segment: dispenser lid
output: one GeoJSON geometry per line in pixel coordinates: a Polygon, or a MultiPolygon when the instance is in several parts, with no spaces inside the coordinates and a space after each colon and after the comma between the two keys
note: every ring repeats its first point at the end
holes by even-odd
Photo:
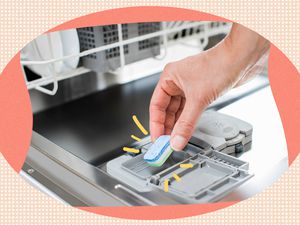
{"type": "Polygon", "coordinates": [[[201,116],[197,123],[196,129],[190,142],[194,142],[197,139],[204,140],[216,150],[220,151],[225,149],[226,147],[241,143],[244,145],[251,141],[251,137],[253,129],[250,124],[242,120],[214,111],[205,111],[201,116]]]}

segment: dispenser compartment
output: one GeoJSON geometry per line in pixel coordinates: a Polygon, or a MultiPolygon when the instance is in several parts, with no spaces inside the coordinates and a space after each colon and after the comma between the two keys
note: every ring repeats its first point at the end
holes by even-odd
{"type": "MultiPolygon", "coordinates": [[[[246,170],[230,165],[228,161],[221,162],[203,155],[197,155],[181,163],[188,163],[194,166],[191,168],[181,168],[179,163],[151,177],[150,184],[164,192],[164,181],[168,179],[168,193],[184,199],[190,203],[196,203],[215,202],[230,192],[236,187],[245,182],[252,177],[246,170]],[[173,175],[176,174],[180,177],[180,181],[176,181],[173,175]]],[[[222,155],[222,153],[218,153],[216,154],[222,155]]]]}
{"type": "Polygon", "coordinates": [[[159,167],[155,167],[151,166],[143,159],[144,153],[137,156],[127,161],[122,164],[122,168],[132,174],[142,179],[147,179],[147,178],[160,172],[190,157],[189,153],[183,152],[183,154],[175,154],[177,153],[176,151],[174,155],[173,153],[163,165],[159,167]]]}
{"type": "Polygon", "coordinates": [[[203,154],[205,153],[198,147],[188,144],[184,150],[180,152],[173,152],[164,164],[160,167],[153,167],[148,164],[142,157],[151,145],[151,141],[141,147],[142,153],[138,155],[125,154],[110,161],[106,164],[106,169],[109,174],[115,178],[125,183],[140,192],[146,192],[151,191],[154,187],[148,186],[148,181],[152,176],[161,172],[175,165],[180,163],[185,160],[200,153],[203,154]]]}
{"type": "Polygon", "coordinates": [[[252,126],[247,123],[229,116],[215,112],[210,111],[204,113],[200,119],[201,126],[198,126],[189,143],[183,151],[178,152],[174,151],[162,167],[151,167],[142,157],[151,145],[150,141],[140,146],[141,154],[137,155],[125,154],[110,161],[106,165],[107,172],[115,178],[128,185],[138,192],[150,192],[156,190],[164,191],[164,182],[167,178],[169,182],[169,191],[165,194],[174,198],[179,198],[183,201],[189,203],[198,203],[213,202],[219,200],[238,186],[245,182],[253,176],[248,173],[249,164],[233,156],[226,154],[236,152],[231,150],[241,146],[243,148],[251,146],[252,126]],[[180,167],[180,164],[185,164],[188,163],[193,164],[193,167],[185,169],[180,167]],[[180,177],[181,181],[178,181],[173,177],[174,173],[180,177]]]}

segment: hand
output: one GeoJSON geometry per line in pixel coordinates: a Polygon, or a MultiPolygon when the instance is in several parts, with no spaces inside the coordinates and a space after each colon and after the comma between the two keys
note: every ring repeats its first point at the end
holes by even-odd
{"type": "Polygon", "coordinates": [[[179,61],[167,64],[154,91],[150,105],[150,129],[152,142],[162,134],[171,134],[171,147],[175,150],[182,150],[188,142],[195,128],[196,123],[202,111],[213,101],[219,96],[229,89],[243,82],[253,75],[252,71],[258,72],[256,64],[268,49],[269,45],[265,39],[253,32],[239,25],[234,25],[230,34],[218,45],[211,49],[194,56],[189,57],[179,61]]]}

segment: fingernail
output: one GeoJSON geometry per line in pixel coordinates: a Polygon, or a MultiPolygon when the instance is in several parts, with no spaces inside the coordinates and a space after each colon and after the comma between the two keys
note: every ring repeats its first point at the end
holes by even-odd
{"type": "Polygon", "coordinates": [[[184,146],[185,148],[186,139],[183,137],[179,135],[174,136],[171,140],[171,148],[176,151],[180,151],[183,150],[184,146]]]}

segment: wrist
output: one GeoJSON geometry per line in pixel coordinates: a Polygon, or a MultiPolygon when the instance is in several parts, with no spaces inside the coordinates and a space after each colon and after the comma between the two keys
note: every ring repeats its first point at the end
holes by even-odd
{"type": "Polygon", "coordinates": [[[246,70],[251,67],[268,51],[270,43],[266,39],[254,32],[240,25],[233,24],[232,30],[227,36],[221,43],[222,47],[227,54],[226,54],[229,61],[228,63],[235,67],[239,68],[239,72],[242,73],[246,70]]]}

